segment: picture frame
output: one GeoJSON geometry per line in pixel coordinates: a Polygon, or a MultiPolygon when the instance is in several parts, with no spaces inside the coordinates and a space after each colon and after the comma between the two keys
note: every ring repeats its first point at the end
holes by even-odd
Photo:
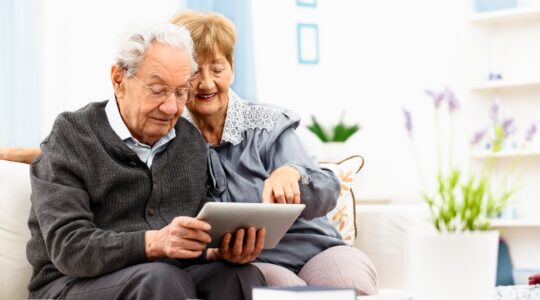
{"type": "Polygon", "coordinates": [[[315,8],[317,7],[317,0],[296,0],[296,5],[300,7],[304,7],[315,8]]]}
{"type": "Polygon", "coordinates": [[[318,25],[313,23],[297,23],[297,39],[298,61],[299,64],[319,64],[319,34],[318,25]]]}

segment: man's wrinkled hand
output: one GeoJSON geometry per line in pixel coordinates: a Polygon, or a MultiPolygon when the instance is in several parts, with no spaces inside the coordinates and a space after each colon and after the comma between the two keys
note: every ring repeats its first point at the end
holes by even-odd
{"type": "Polygon", "coordinates": [[[147,257],[150,259],[162,257],[177,258],[185,259],[190,258],[195,258],[201,255],[202,251],[206,248],[206,244],[210,242],[211,238],[208,232],[211,228],[209,224],[203,221],[194,218],[181,216],[174,218],[170,224],[157,231],[147,231],[145,234],[145,245],[147,257]]]}

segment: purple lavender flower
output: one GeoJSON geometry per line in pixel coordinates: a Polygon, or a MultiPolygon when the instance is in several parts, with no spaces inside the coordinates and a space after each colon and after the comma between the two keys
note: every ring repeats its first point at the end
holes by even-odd
{"type": "Polygon", "coordinates": [[[497,98],[495,98],[490,108],[490,119],[491,119],[493,124],[497,124],[498,123],[499,115],[499,108],[500,110],[499,99],[497,98]]]}
{"type": "Polygon", "coordinates": [[[514,119],[512,118],[507,118],[502,122],[502,126],[504,134],[504,137],[507,137],[515,132],[514,121],[514,119]]]}
{"type": "Polygon", "coordinates": [[[434,92],[431,90],[428,89],[424,92],[426,92],[426,94],[430,96],[434,102],[434,105],[436,109],[438,109],[441,103],[444,98],[444,93],[434,92]]]}
{"type": "Polygon", "coordinates": [[[411,135],[412,137],[412,119],[410,111],[409,111],[404,108],[402,108],[403,113],[405,118],[405,127],[410,137],[411,135]]]}
{"type": "Polygon", "coordinates": [[[484,137],[487,131],[486,129],[482,129],[478,131],[474,134],[472,141],[471,139],[471,145],[473,146],[479,143],[484,137]]]}
{"type": "Polygon", "coordinates": [[[538,128],[536,123],[533,123],[528,129],[526,135],[526,141],[528,142],[532,141],[533,138],[537,132],[538,128]]]}
{"type": "Polygon", "coordinates": [[[449,112],[451,113],[459,109],[459,105],[460,107],[458,100],[455,95],[450,89],[446,88],[445,91],[445,97],[447,100],[449,112]]]}

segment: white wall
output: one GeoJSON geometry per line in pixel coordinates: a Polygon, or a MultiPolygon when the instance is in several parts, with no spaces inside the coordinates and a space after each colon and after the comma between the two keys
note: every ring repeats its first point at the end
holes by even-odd
{"type": "Polygon", "coordinates": [[[39,14],[40,57],[41,115],[41,131],[43,138],[49,133],[55,118],[60,113],[67,110],[75,110],[90,102],[109,99],[113,95],[109,78],[110,68],[113,63],[114,55],[118,36],[133,26],[151,22],[165,22],[181,8],[182,1],[176,0],[162,0],[155,2],[140,0],[96,0],[92,1],[72,0],[48,0],[40,1],[39,14]]]}
{"type": "MultiPolygon", "coordinates": [[[[349,143],[351,151],[362,154],[367,159],[356,190],[361,199],[389,199],[396,202],[419,202],[422,185],[406,133],[401,108],[405,106],[412,110],[420,160],[427,178],[435,168],[435,141],[434,120],[431,100],[423,93],[426,88],[442,89],[447,85],[456,93],[461,103],[461,112],[455,132],[455,142],[458,148],[454,154],[465,166],[468,162],[468,141],[481,122],[487,122],[488,114],[486,105],[479,105],[469,88],[473,79],[483,78],[487,71],[477,64],[488,52],[484,49],[477,53],[479,40],[485,39],[468,21],[473,8],[470,1],[442,1],[420,0],[403,1],[319,0],[316,8],[297,7],[295,1],[271,1],[255,0],[253,4],[257,85],[259,100],[295,110],[301,114],[304,123],[299,131],[308,148],[315,154],[321,145],[305,127],[312,114],[326,123],[336,123],[342,111],[346,110],[346,121],[361,123],[362,129],[349,143]],[[316,23],[319,27],[320,51],[320,65],[298,65],[296,49],[296,25],[300,22],[316,23]]],[[[539,191],[526,188],[521,197],[536,202],[539,191]]],[[[530,179],[539,181],[540,162],[536,162],[536,172],[525,177],[527,187],[530,179]]],[[[527,37],[538,36],[539,31],[521,33],[527,37]]],[[[540,216],[540,206],[536,204],[537,209],[531,215],[540,216]]],[[[522,215],[527,215],[527,210],[521,209],[522,215]]],[[[524,62],[517,68],[526,68],[524,62]]]]}
{"type": "MultiPolygon", "coordinates": [[[[425,88],[442,88],[447,84],[461,95],[464,85],[464,33],[466,13],[469,7],[461,1],[393,1],[321,0],[316,9],[296,7],[294,1],[278,2],[254,1],[254,14],[255,49],[259,99],[297,110],[306,121],[312,114],[326,122],[336,122],[342,110],[346,110],[346,120],[361,123],[362,129],[350,142],[351,147],[366,158],[366,166],[360,177],[360,198],[387,198],[397,201],[416,201],[421,187],[418,182],[416,165],[412,159],[411,148],[403,126],[402,105],[413,110],[416,126],[429,126],[415,129],[429,132],[433,123],[431,116],[431,102],[424,94],[425,88]],[[296,22],[313,22],[320,25],[320,65],[298,65],[296,59],[296,22]],[[279,14],[279,23],[274,20],[279,14]]],[[[308,131],[301,134],[313,149],[317,147],[308,131]]],[[[430,155],[434,150],[421,155],[430,155]]]]}
{"type": "MultiPolygon", "coordinates": [[[[359,122],[363,128],[350,142],[350,150],[366,157],[366,165],[360,176],[357,193],[361,199],[388,199],[398,202],[416,202],[422,187],[408,138],[404,130],[401,107],[405,106],[412,111],[419,153],[426,175],[435,168],[434,126],[431,100],[425,96],[424,89],[451,87],[461,100],[462,115],[455,136],[462,143],[453,157],[461,157],[465,164],[469,154],[465,147],[473,131],[486,122],[489,97],[469,92],[471,82],[483,79],[491,57],[501,56],[492,62],[508,75],[538,73],[540,65],[534,53],[540,53],[539,26],[526,25],[513,47],[501,46],[491,49],[490,31],[502,30],[496,41],[505,46],[508,38],[516,35],[512,29],[483,29],[471,25],[468,19],[471,9],[471,1],[392,0],[380,1],[354,0],[318,0],[316,9],[297,7],[295,1],[276,1],[252,0],[257,88],[259,100],[298,111],[305,122],[314,114],[324,123],[336,122],[342,111],[346,111],[346,121],[359,122]],[[298,65],[296,48],[296,26],[298,22],[319,24],[320,65],[298,65]],[[504,49],[503,55],[490,54],[504,49]]],[[[41,64],[40,68],[41,104],[41,130],[43,138],[49,132],[55,117],[62,111],[76,109],[91,101],[104,100],[112,95],[108,76],[117,35],[137,23],[165,21],[183,6],[184,2],[179,0],[160,0],[158,4],[140,0],[97,0],[93,1],[49,0],[40,2],[40,34],[41,64]]],[[[524,161],[522,189],[516,202],[520,204],[520,215],[540,216],[539,192],[540,186],[540,158],[524,161]]],[[[519,119],[528,120],[540,105],[529,94],[518,92],[503,98],[517,97],[518,107],[512,107],[519,119]]],[[[320,144],[303,126],[298,130],[312,153],[317,154],[320,144]]]]}

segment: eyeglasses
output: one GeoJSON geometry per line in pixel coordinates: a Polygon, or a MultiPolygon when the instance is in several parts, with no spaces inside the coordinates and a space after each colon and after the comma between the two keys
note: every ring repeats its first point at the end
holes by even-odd
{"type": "Polygon", "coordinates": [[[189,103],[192,98],[192,89],[187,87],[182,88],[172,89],[168,86],[159,84],[153,84],[149,86],[140,79],[130,72],[127,72],[127,74],[134,78],[146,88],[149,92],[149,99],[157,103],[162,103],[166,101],[173,92],[177,103],[182,104],[189,103]]]}

